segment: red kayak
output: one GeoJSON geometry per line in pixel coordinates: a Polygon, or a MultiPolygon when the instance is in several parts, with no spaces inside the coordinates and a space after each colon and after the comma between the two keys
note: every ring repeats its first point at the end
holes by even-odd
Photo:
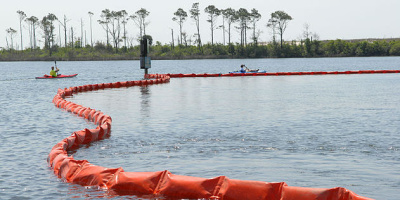
{"type": "Polygon", "coordinates": [[[36,79],[46,79],[61,78],[71,78],[76,76],[79,74],[65,75],[59,75],[56,77],[55,77],[45,74],[44,76],[40,77],[36,77],[36,79]]]}

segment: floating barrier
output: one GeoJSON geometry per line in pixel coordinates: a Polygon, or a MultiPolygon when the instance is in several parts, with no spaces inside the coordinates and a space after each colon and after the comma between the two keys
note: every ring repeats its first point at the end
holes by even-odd
{"type": "MultiPolygon", "coordinates": [[[[47,159],[49,166],[59,178],[69,183],[78,184],[84,186],[94,186],[100,189],[105,189],[110,190],[117,194],[124,195],[131,195],[156,197],[161,196],[170,199],[198,199],[231,200],[261,200],[265,199],[278,200],[296,200],[300,199],[305,200],[366,200],[371,199],[360,196],[351,191],[341,187],[331,188],[332,189],[296,187],[289,186],[284,182],[273,183],[258,181],[250,181],[230,179],[225,176],[221,176],[209,179],[205,178],[177,175],[173,174],[167,170],[155,172],[126,172],[121,168],[107,168],[94,165],[85,160],[75,160],[72,156],[68,156],[68,151],[76,149],[83,145],[110,137],[112,124],[112,118],[102,112],[65,100],[65,97],[71,96],[76,93],[109,88],[114,88],[138,86],[143,86],[169,82],[171,77],[205,77],[228,76],[238,76],[229,74],[193,74],[187,75],[179,74],[175,75],[169,74],[152,74],[145,76],[154,80],[132,81],[86,85],[60,89],[54,97],[53,102],[56,107],[63,109],[98,125],[95,129],[85,129],[73,132],[70,136],[64,139],[55,145],[50,152],[47,159]]],[[[304,75],[299,72],[295,74],[281,72],[279,73],[264,73],[274,75],[304,75]]],[[[313,74],[329,74],[316,72],[313,74]]],[[[384,73],[395,73],[393,72],[381,72],[384,73]]]]}
{"type": "Polygon", "coordinates": [[[176,78],[195,77],[217,77],[248,76],[279,76],[300,75],[319,75],[340,74],[361,74],[382,73],[400,73],[400,70],[360,70],[358,71],[330,71],[326,72],[322,71],[312,72],[279,72],[251,73],[239,73],[217,74],[206,74],[208,73],[200,74],[166,74],[172,78],[176,78]]]}

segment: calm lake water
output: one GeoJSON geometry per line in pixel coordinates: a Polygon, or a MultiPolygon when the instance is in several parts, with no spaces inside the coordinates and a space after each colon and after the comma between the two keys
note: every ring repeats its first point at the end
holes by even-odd
{"type": "MultiPolygon", "coordinates": [[[[255,77],[228,77],[171,79],[171,83],[141,87],[110,89],[78,94],[68,99],[74,102],[104,112],[113,118],[112,134],[110,138],[79,149],[74,155],[75,159],[86,159],[93,164],[112,168],[123,167],[125,171],[153,171],[168,170],[175,174],[210,178],[223,175],[233,179],[252,180],[271,182],[285,182],[291,186],[330,188],[335,187],[345,187],[362,196],[379,199],[400,199],[400,74],[364,74],[360,75],[342,75],[255,77]]],[[[52,147],[75,131],[95,126],[78,117],[55,107],[52,100],[58,89],[86,84],[103,83],[141,79],[143,74],[138,61],[108,61],[104,62],[57,62],[62,74],[80,73],[76,78],[53,80],[37,80],[33,78],[48,73],[54,62],[1,62],[0,94],[0,199],[94,199],[106,197],[116,199],[137,199],[133,196],[115,196],[108,192],[66,183],[59,180],[47,166],[46,158],[52,147]]],[[[365,58],[272,59],[153,61],[150,73],[225,73],[239,69],[240,64],[273,72],[280,71],[334,71],[359,70],[400,69],[400,57],[365,58]]]]}

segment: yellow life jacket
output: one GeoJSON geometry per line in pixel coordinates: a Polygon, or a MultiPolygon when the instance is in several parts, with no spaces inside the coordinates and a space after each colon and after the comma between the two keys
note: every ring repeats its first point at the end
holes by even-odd
{"type": "Polygon", "coordinates": [[[56,77],[57,77],[57,73],[53,70],[51,70],[50,73],[51,76],[56,77]]]}

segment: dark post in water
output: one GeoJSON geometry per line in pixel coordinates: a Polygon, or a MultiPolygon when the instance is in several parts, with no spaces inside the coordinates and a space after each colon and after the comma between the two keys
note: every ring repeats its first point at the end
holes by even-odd
{"type": "Polygon", "coordinates": [[[148,58],[149,48],[149,43],[147,39],[148,38],[143,38],[140,43],[140,48],[141,52],[140,57],[140,68],[145,70],[145,77],[148,73],[148,69],[151,68],[151,60],[149,56],[148,58]]]}

